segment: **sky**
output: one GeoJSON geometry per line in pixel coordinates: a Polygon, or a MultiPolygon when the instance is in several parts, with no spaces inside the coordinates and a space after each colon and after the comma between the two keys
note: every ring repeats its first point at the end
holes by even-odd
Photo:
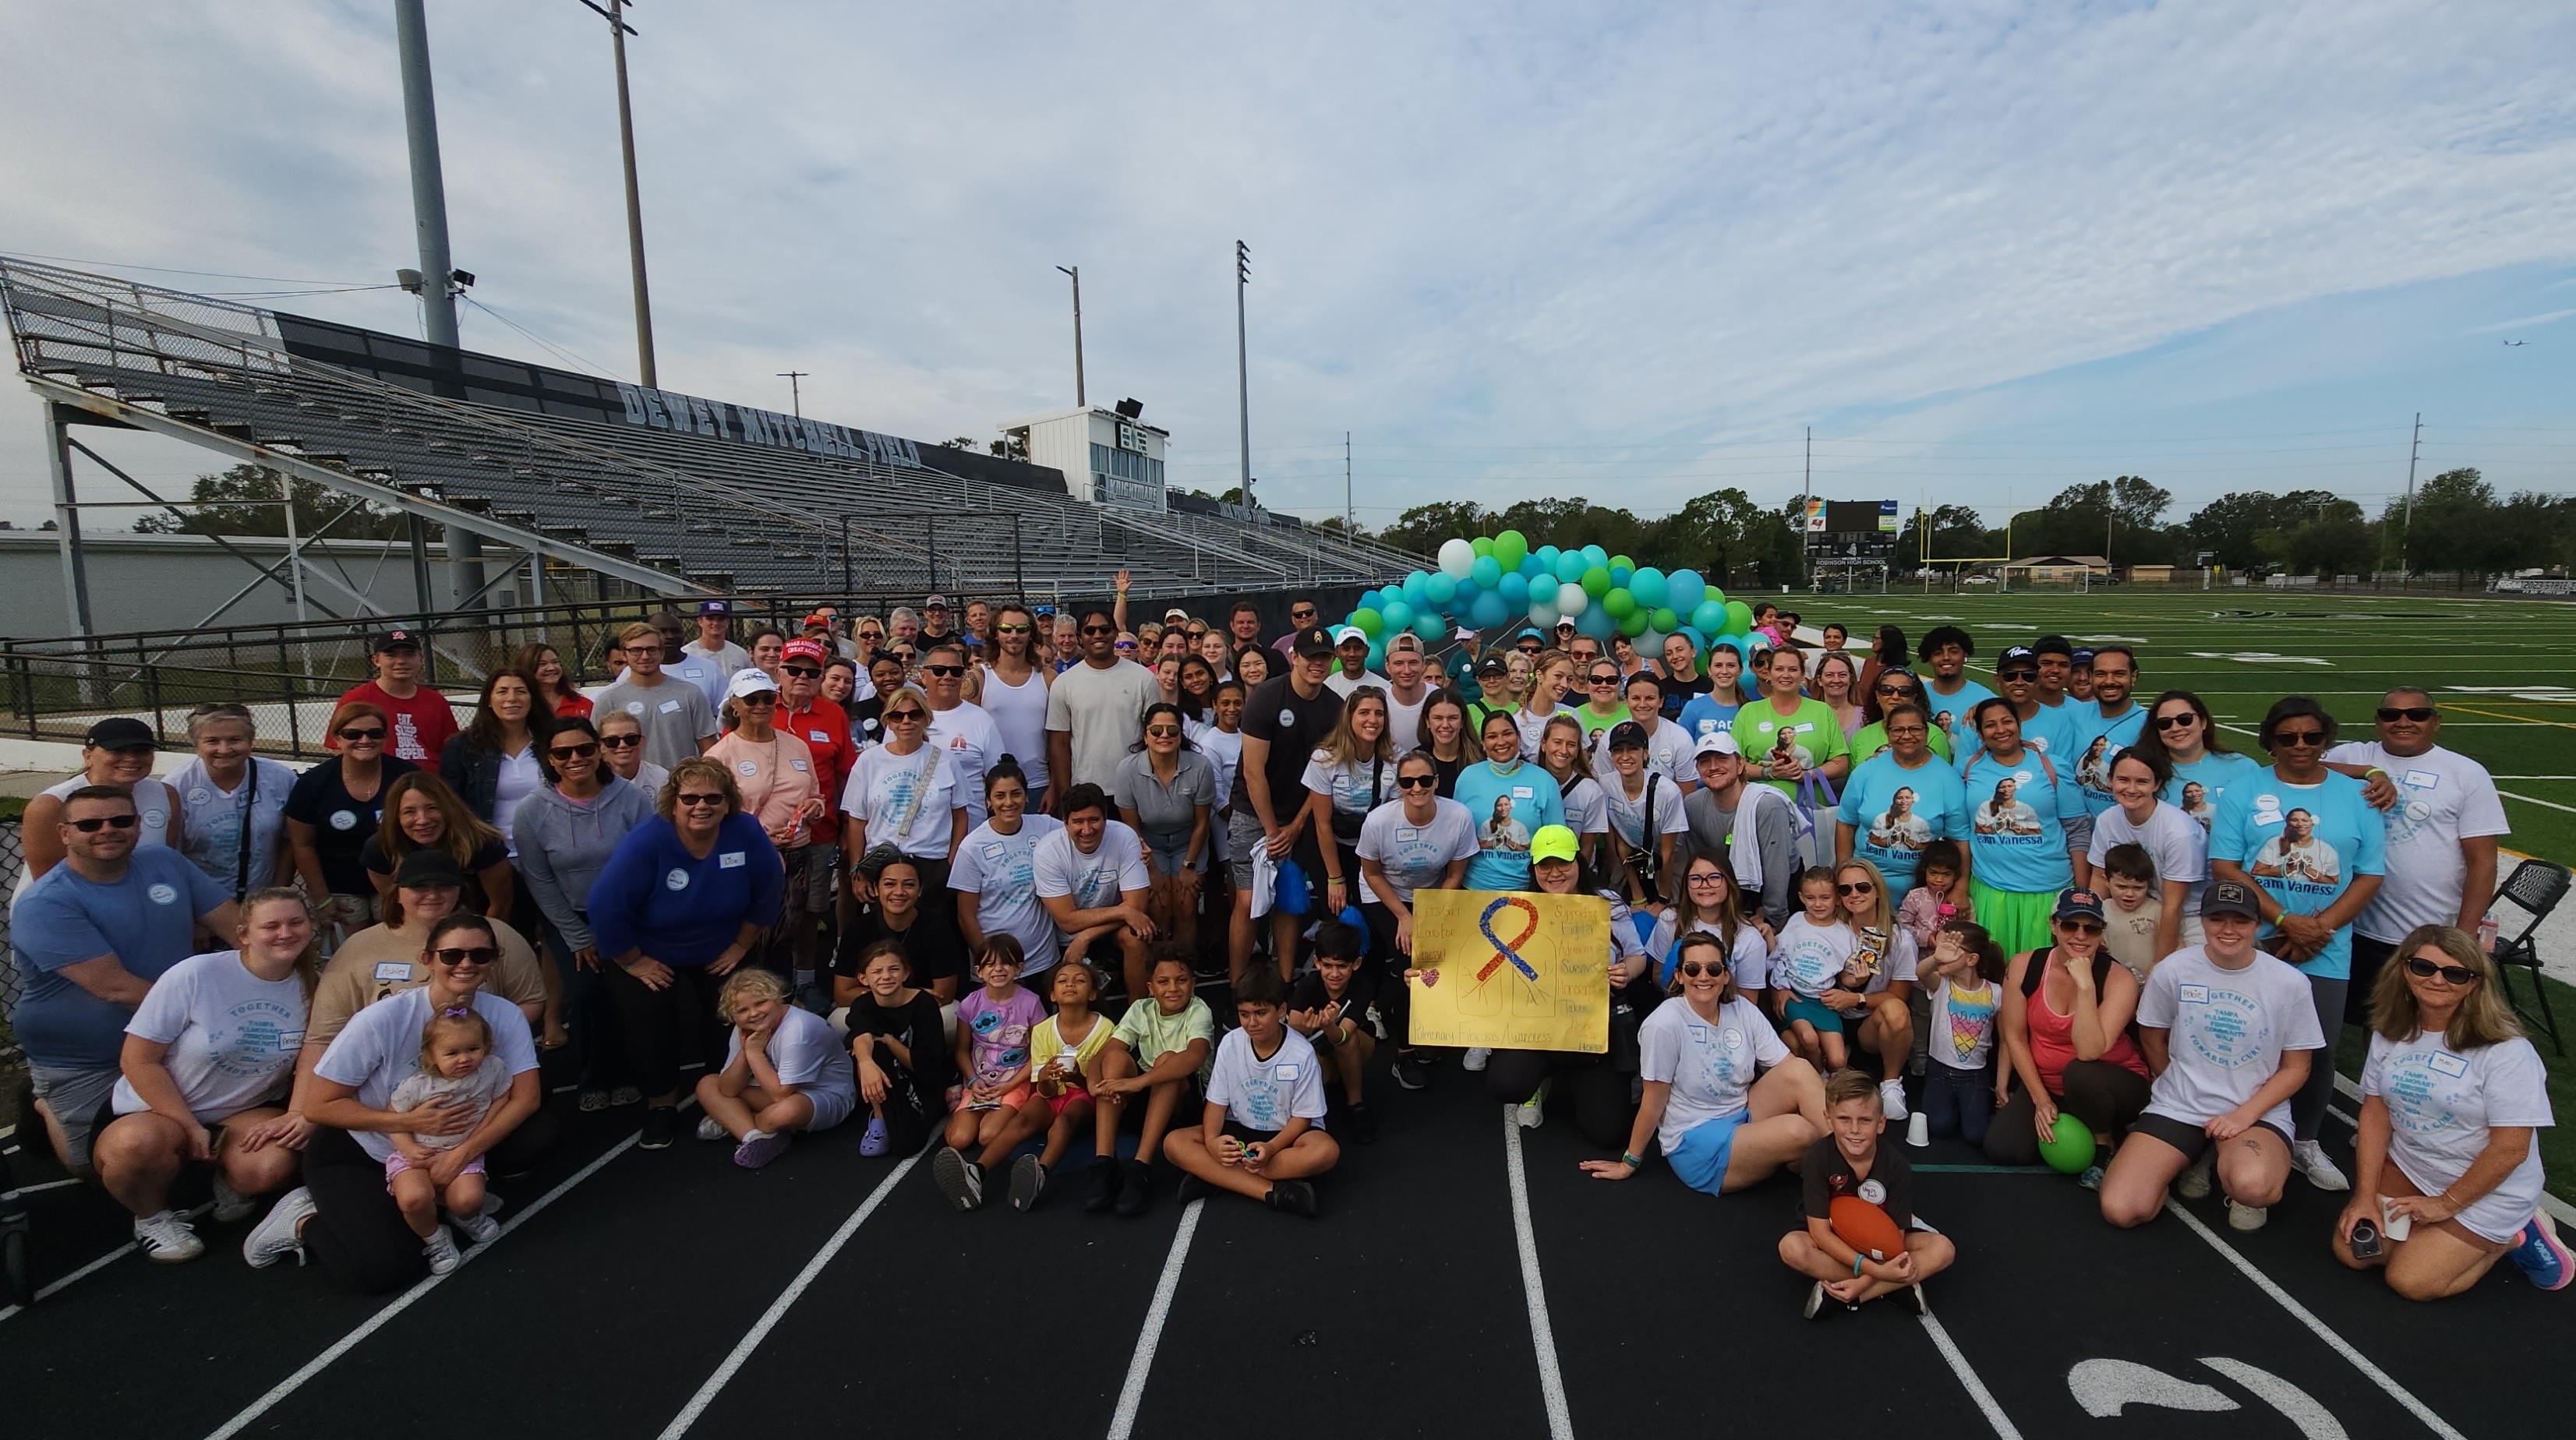
{"type": "MultiPolygon", "coordinates": [[[[974,436],[1073,400],[1068,264],[1082,267],[1085,363],[1095,403],[1133,396],[1171,433],[1171,481],[1216,492],[1237,482],[1233,244],[1245,241],[1252,466],[1263,503],[1314,518],[1342,512],[1347,433],[1356,517],[1375,526],[1422,502],[1579,494],[1657,515],[1708,489],[1977,505],[1993,523],[2072,484],[2134,472],[2175,492],[2174,518],[2228,490],[2328,488],[2376,506],[2402,490],[2421,412],[2420,475],[2475,464],[2503,491],[2576,487],[2576,8],[2522,4],[1420,4],[1398,7],[643,2],[630,55],[660,373],[666,388],[784,409],[798,369],[806,414],[923,440],[974,436]]],[[[184,290],[234,292],[288,310],[417,335],[418,304],[387,285],[416,256],[390,4],[287,0],[151,7],[0,1],[0,252],[58,257],[184,290]]],[[[633,379],[635,359],[607,24],[575,0],[433,0],[430,24],[455,263],[479,276],[461,324],[467,346],[633,379]]],[[[0,517],[29,526],[50,512],[36,401],[0,388],[0,517]]],[[[86,436],[148,483],[219,467],[172,441],[86,436]]]]}

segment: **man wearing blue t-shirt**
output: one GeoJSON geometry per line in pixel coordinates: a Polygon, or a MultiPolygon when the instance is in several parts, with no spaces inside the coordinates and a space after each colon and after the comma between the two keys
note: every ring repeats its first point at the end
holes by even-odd
{"type": "MultiPolygon", "coordinates": [[[[14,1034],[26,1052],[39,1114],[65,1167],[86,1175],[94,1129],[118,1079],[125,1027],[155,979],[193,952],[197,924],[227,938],[237,930],[237,911],[228,893],[177,849],[136,849],[139,816],[131,795],[123,786],[85,786],[66,796],[58,827],[66,859],[21,894],[11,915],[12,942],[25,987],[10,1015],[14,1034]]],[[[285,1047],[301,1044],[298,1035],[280,1039],[285,1047]]]]}
{"type": "Polygon", "coordinates": [[[2073,737],[2071,754],[2059,758],[2070,767],[2083,792],[2089,815],[2098,816],[2116,803],[2109,789],[2111,766],[2120,752],[2138,740],[2147,712],[2131,699],[2138,672],[2133,652],[2125,645],[2113,644],[2095,649],[2089,672],[2094,680],[2092,703],[2068,702],[2073,737]]]}
{"type": "Polygon", "coordinates": [[[1975,751],[1979,738],[1969,717],[1978,703],[1995,693],[1964,675],[1965,662],[1973,653],[1973,641],[1966,630],[1947,624],[1933,627],[1918,645],[1918,656],[1929,668],[1924,702],[1934,724],[1951,737],[1954,755],[1975,751]]]}

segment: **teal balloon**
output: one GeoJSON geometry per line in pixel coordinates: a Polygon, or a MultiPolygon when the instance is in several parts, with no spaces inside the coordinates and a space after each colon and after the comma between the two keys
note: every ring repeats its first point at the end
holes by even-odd
{"type": "MultiPolygon", "coordinates": [[[[1471,606],[1468,618],[1471,624],[1480,629],[1490,629],[1502,625],[1509,619],[1515,608],[1505,592],[1488,591],[1478,596],[1471,606]]],[[[1524,584],[1522,606],[1526,604],[1526,588],[1524,584]]],[[[1518,577],[1506,577],[1507,581],[1518,577]]]]}
{"type": "Polygon", "coordinates": [[[1633,577],[1634,571],[1628,567],[1613,564],[1609,571],[1614,588],[1630,589],[1630,582],[1633,577]]]}
{"type": "Polygon", "coordinates": [[[1385,626],[1390,630],[1402,630],[1411,624],[1414,612],[1412,606],[1402,598],[1388,601],[1382,608],[1382,616],[1385,626]]]}
{"type": "Polygon", "coordinates": [[[1588,608],[1577,620],[1578,633],[1589,636],[1597,641],[1606,642],[1617,629],[1618,623],[1605,609],[1596,605],[1588,608]]]}
{"type": "Polygon", "coordinates": [[[1710,642],[1706,633],[1702,628],[1694,624],[1685,626],[1678,632],[1691,641],[1696,656],[1704,659],[1710,651],[1710,642]]]}
{"type": "Polygon", "coordinates": [[[1384,618],[1380,611],[1365,606],[1352,612],[1347,622],[1373,637],[1379,633],[1384,623],[1384,618]]]}
{"type": "Polygon", "coordinates": [[[1447,620],[1440,614],[1426,612],[1416,616],[1412,628],[1415,635],[1426,641],[1436,641],[1445,637],[1449,630],[1447,620]]]}
{"type": "Polygon", "coordinates": [[[1576,578],[1587,594],[1599,600],[1613,592],[1614,588],[1612,578],[1606,567],[1596,564],[1586,568],[1576,578]]]}
{"type": "Polygon", "coordinates": [[[1651,566],[1636,570],[1627,581],[1627,588],[1642,603],[1651,608],[1668,604],[1669,581],[1661,571],[1651,566]]]}
{"type": "Polygon", "coordinates": [[[1543,566],[1552,573],[1562,552],[1555,545],[1550,544],[1540,546],[1533,552],[1543,566]]]}
{"type": "Polygon", "coordinates": [[[1445,572],[1428,576],[1424,589],[1424,596],[1432,605],[1445,605],[1455,596],[1460,581],[1445,572]]]}
{"type": "Polygon", "coordinates": [[[1727,628],[1729,632],[1741,636],[1749,634],[1752,620],[1752,612],[1749,606],[1741,601],[1729,601],[1726,606],[1727,628]]]}
{"type": "Polygon", "coordinates": [[[1691,611],[1690,620],[1691,626],[1705,634],[1718,634],[1726,631],[1728,617],[1726,605],[1722,600],[1708,599],[1701,602],[1691,611]]]}
{"type": "Polygon", "coordinates": [[[1526,578],[1534,580],[1543,575],[1552,574],[1552,565],[1534,553],[1525,553],[1515,568],[1517,572],[1526,578]]]}
{"type": "Polygon", "coordinates": [[[1591,565],[1607,569],[1611,563],[1611,557],[1604,547],[1597,544],[1583,546],[1583,553],[1591,565]]]}
{"type": "Polygon", "coordinates": [[[1643,610],[1632,608],[1627,615],[1619,619],[1618,626],[1620,633],[1634,639],[1645,633],[1649,627],[1648,616],[1643,610]]]}
{"type": "Polygon", "coordinates": [[[1499,562],[1489,554],[1477,556],[1472,566],[1470,578],[1481,588],[1490,589],[1495,587],[1501,578],[1502,568],[1499,562]]]}
{"type": "Polygon", "coordinates": [[[1591,567],[1586,556],[1578,551],[1561,552],[1556,561],[1555,574],[1562,583],[1579,583],[1591,567]]]}
{"type": "Polygon", "coordinates": [[[1666,602],[1680,614],[1692,614],[1705,597],[1706,586],[1704,580],[1694,571],[1686,568],[1674,571],[1668,578],[1666,602]]]}
{"type": "Polygon", "coordinates": [[[1406,578],[1403,585],[1403,591],[1407,599],[1418,603],[1428,591],[1429,573],[1419,570],[1410,573],[1406,578]]]}
{"type": "Polygon", "coordinates": [[[1382,669],[1385,653],[1384,642],[1372,640],[1364,666],[1372,670],[1382,669]]]}
{"type": "Polygon", "coordinates": [[[1507,570],[1519,568],[1521,561],[1531,553],[1526,537],[1517,529],[1506,529],[1494,538],[1492,553],[1500,565],[1507,570]]]}
{"type": "Polygon", "coordinates": [[[1472,552],[1479,558],[1491,557],[1494,553],[1495,543],[1491,538],[1481,536],[1472,538],[1470,543],[1472,552]]]}
{"type": "Polygon", "coordinates": [[[1624,620],[1636,611],[1636,603],[1632,595],[1626,589],[1609,589],[1602,597],[1603,608],[1616,619],[1624,620]]]}
{"type": "Polygon", "coordinates": [[[1670,606],[1654,608],[1650,613],[1649,620],[1652,630],[1667,636],[1680,630],[1681,622],[1678,613],[1670,606]]]}
{"type": "MultiPolygon", "coordinates": [[[[1513,614],[1525,613],[1531,596],[1530,580],[1516,572],[1503,575],[1495,589],[1508,613],[1513,614]]],[[[1481,623],[1502,623],[1498,621],[1481,623]]]]}

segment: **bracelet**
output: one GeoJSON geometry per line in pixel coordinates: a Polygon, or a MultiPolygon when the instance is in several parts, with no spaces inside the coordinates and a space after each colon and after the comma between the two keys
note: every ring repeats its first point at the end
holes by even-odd
{"type": "Polygon", "coordinates": [[[1643,1158],[1635,1154],[1623,1151],[1621,1158],[1622,1162],[1634,1169],[1642,1168],[1643,1158]]]}
{"type": "Polygon", "coordinates": [[[1856,1251],[1853,1263],[1852,1274],[1854,1278],[1861,1277],[1863,1260],[1861,1255],[1856,1251]]]}
{"type": "Polygon", "coordinates": [[[2384,778],[2388,773],[2383,767],[2371,766],[2364,771],[2365,778],[2372,776],[2379,776],[2384,778]]]}

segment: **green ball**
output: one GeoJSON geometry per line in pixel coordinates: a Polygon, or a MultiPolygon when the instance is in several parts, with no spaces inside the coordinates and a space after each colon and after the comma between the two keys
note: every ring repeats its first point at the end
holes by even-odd
{"type": "Polygon", "coordinates": [[[2087,1124],[2073,1115],[2060,1112],[2056,1120],[2053,1136],[2039,1146],[2042,1157],[2051,1168],[2066,1174],[2079,1174],[2093,1163],[2096,1150],[2096,1139],[2087,1124]]]}
{"type": "Polygon", "coordinates": [[[1597,600],[1606,597],[1614,589],[1607,567],[1595,565],[1582,571],[1577,580],[1587,595],[1597,600]]]}

